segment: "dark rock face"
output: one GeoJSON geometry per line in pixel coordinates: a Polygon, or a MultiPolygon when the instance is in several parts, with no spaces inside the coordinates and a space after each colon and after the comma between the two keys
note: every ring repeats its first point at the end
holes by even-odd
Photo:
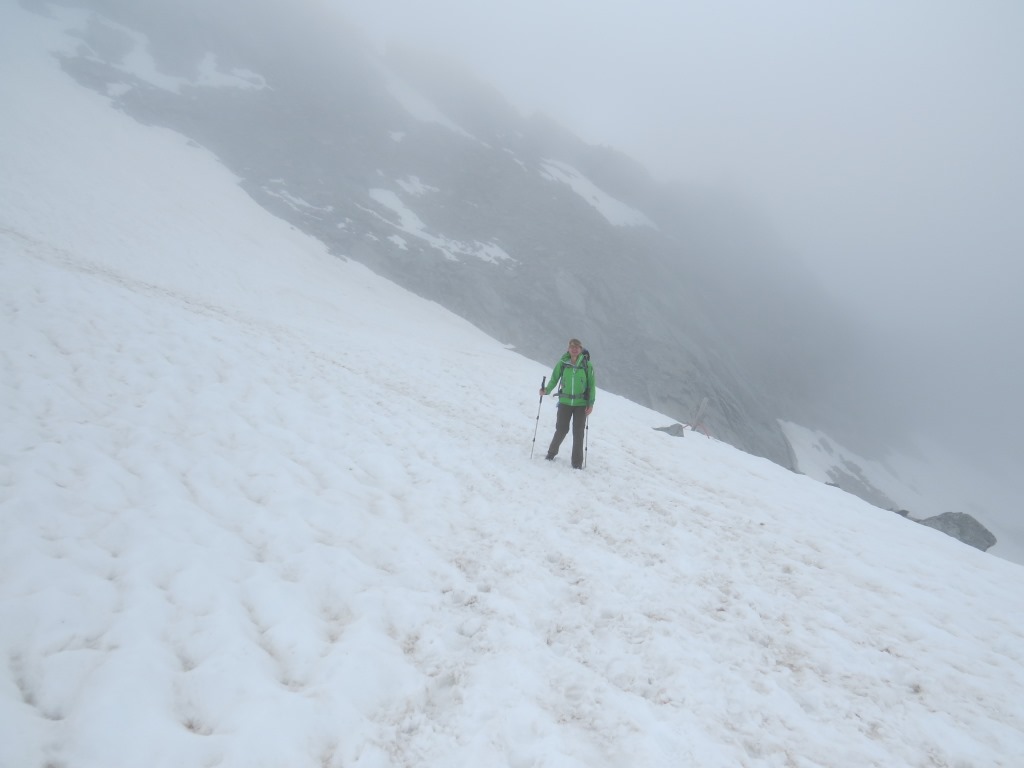
{"type": "Polygon", "coordinates": [[[65,72],[141,122],[174,129],[217,155],[259,205],[324,242],[338,257],[351,258],[415,293],[435,301],[531,358],[550,366],[573,335],[582,339],[593,353],[600,386],[682,421],[707,397],[710,405],[703,420],[715,437],[792,469],[794,459],[776,418],[801,419],[823,393],[812,372],[836,367],[818,358],[845,336],[844,323],[756,215],[732,199],[656,183],[641,166],[611,149],[589,145],[548,120],[518,115],[497,93],[445,62],[405,51],[379,55],[322,7],[269,0],[252,0],[241,15],[204,0],[144,4],[132,0],[22,0],[44,14],[60,4],[93,12],[75,32],[83,42],[78,52],[61,55],[65,72]],[[151,59],[155,75],[135,72],[126,63],[140,54],[151,59]]]}
{"type": "Polygon", "coordinates": [[[669,426],[653,428],[659,431],[661,431],[673,436],[685,437],[685,428],[682,424],[676,423],[669,426]]]}
{"type": "Polygon", "coordinates": [[[978,521],[967,513],[947,512],[940,515],[918,521],[922,524],[938,530],[982,551],[986,551],[997,543],[996,537],[978,521]]]}
{"type": "Polygon", "coordinates": [[[843,459],[828,471],[831,482],[827,484],[834,485],[882,509],[892,509],[895,505],[885,494],[873,486],[866,477],[861,467],[848,459],[843,459]]]}

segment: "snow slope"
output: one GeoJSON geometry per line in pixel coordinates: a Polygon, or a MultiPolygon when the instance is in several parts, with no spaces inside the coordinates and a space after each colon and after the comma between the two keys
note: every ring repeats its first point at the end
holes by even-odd
{"type": "MultiPolygon", "coordinates": [[[[977,469],[954,459],[944,447],[922,442],[914,455],[892,451],[883,461],[870,460],[858,455],[823,433],[788,422],[779,422],[797,457],[798,471],[822,482],[834,482],[841,476],[855,477],[871,488],[878,489],[899,508],[906,510],[912,519],[920,520],[947,512],[965,512],[972,515],[997,537],[997,543],[987,552],[1024,565],[1024,527],[1015,514],[1018,500],[1014,497],[1001,498],[998,489],[977,469]],[[979,498],[979,489],[989,489],[979,498]]],[[[955,440],[956,432],[952,427],[949,434],[955,440]]]]}
{"type": "MultiPolygon", "coordinates": [[[[705,437],[674,438],[652,429],[668,419],[614,396],[598,393],[585,473],[529,457],[544,366],[519,357],[449,313],[345,262],[255,206],[212,156],[172,133],[136,124],[64,77],[50,52],[70,43],[55,24],[5,3],[0,20],[0,332],[4,341],[0,392],[0,765],[4,768],[158,766],[516,766],[959,766],[1016,766],[1024,753],[1024,569],[705,437]]],[[[538,444],[552,432],[553,405],[540,408],[538,444]]]]}

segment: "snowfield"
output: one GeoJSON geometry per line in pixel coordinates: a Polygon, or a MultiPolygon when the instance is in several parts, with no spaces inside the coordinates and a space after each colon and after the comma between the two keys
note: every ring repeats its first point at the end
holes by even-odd
{"type": "MultiPolygon", "coordinates": [[[[530,454],[544,365],[523,358],[447,312],[340,258],[255,205],[213,156],[173,133],[137,124],[64,76],[53,53],[73,43],[59,25],[8,3],[0,12],[0,331],[2,335],[0,465],[0,767],[5,768],[508,766],[512,768],[835,766],[1009,768],[1024,760],[1024,569],[697,433],[679,439],[654,430],[670,419],[601,391],[590,425],[586,471],[530,454]]],[[[550,439],[555,409],[550,399],[540,407],[538,445],[550,439]]],[[[551,364],[565,340],[552,339],[551,364]]]]}

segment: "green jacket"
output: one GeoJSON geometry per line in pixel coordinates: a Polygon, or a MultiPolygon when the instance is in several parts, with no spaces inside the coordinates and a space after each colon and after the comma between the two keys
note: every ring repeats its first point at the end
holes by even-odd
{"type": "Polygon", "coordinates": [[[569,406],[594,405],[596,390],[596,383],[593,367],[589,360],[582,355],[578,356],[576,366],[572,364],[570,355],[566,352],[555,365],[545,391],[549,395],[560,380],[559,402],[569,406]]]}

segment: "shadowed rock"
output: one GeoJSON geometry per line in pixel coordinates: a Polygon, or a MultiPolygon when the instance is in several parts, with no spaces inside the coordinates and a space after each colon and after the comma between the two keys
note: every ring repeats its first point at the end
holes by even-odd
{"type": "Polygon", "coordinates": [[[995,536],[972,516],[966,513],[954,512],[947,512],[933,517],[918,521],[922,524],[936,529],[982,551],[986,551],[996,544],[997,540],[995,536]]]}
{"type": "Polygon", "coordinates": [[[685,437],[685,428],[682,424],[676,423],[666,427],[659,427],[653,428],[659,431],[661,431],[673,436],[685,437]]]}

